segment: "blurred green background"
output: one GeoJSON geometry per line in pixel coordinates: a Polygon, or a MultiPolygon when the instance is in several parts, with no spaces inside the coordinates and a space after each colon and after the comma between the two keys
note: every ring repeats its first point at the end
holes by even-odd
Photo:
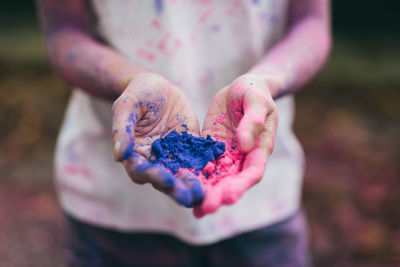
{"type": "MultiPolygon", "coordinates": [[[[306,151],[307,163],[304,185],[304,206],[309,218],[315,266],[400,266],[400,34],[398,19],[399,4],[395,1],[345,1],[335,0],[333,4],[334,45],[329,62],[319,76],[303,90],[297,93],[297,114],[294,128],[306,151]]],[[[0,12],[0,226],[0,266],[60,266],[62,258],[62,217],[52,184],[52,161],[55,141],[69,94],[69,86],[53,74],[46,60],[33,2],[24,0],[3,3],[0,12]]]]}

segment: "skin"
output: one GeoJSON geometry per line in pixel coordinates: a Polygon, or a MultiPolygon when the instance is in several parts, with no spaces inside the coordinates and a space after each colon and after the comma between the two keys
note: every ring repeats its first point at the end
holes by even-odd
{"type": "Polygon", "coordinates": [[[149,183],[159,190],[172,197],[177,203],[187,207],[193,206],[202,202],[204,192],[197,178],[191,173],[179,173],[175,176],[162,167],[152,164],[147,160],[150,152],[149,147],[152,141],[174,129],[180,130],[182,124],[186,124],[190,133],[199,136],[199,127],[197,119],[191,105],[179,88],[158,74],[152,73],[133,65],[113,49],[101,43],[91,36],[87,26],[87,14],[85,10],[84,0],[43,0],[37,2],[40,18],[49,59],[57,72],[67,81],[94,96],[114,101],[113,110],[113,139],[115,146],[115,159],[122,162],[128,174],[134,182],[142,184],[149,183]]]}
{"type": "MultiPolygon", "coordinates": [[[[113,136],[116,160],[122,161],[133,182],[150,183],[157,189],[166,193],[184,206],[192,206],[202,202],[203,191],[198,188],[197,180],[189,174],[167,175],[166,170],[159,166],[154,166],[147,161],[149,142],[184,123],[188,124],[191,134],[200,135],[198,123],[190,104],[177,87],[158,74],[150,73],[130,63],[120,54],[92,37],[88,29],[84,0],[37,0],[39,12],[49,58],[55,69],[70,83],[95,96],[114,101],[113,110],[113,136]],[[156,110],[150,109],[151,103],[164,103],[156,110]],[[151,120],[146,114],[154,114],[155,118],[151,120]]],[[[262,178],[268,157],[272,152],[278,117],[274,100],[300,88],[314,76],[322,66],[330,50],[330,29],[329,0],[291,0],[289,4],[289,23],[286,35],[249,71],[222,89],[214,98],[210,106],[204,125],[203,135],[219,136],[224,142],[236,142],[245,155],[244,166],[241,173],[237,174],[240,179],[226,179],[225,186],[230,190],[222,190],[223,184],[209,191],[202,205],[196,209],[196,214],[200,217],[216,211],[220,206],[235,203],[243,193],[262,178]],[[223,122],[214,123],[219,114],[227,114],[223,122]]]]}
{"type": "Polygon", "coordinates": [[[203,128],[203,136],[209,134],[227,143],[237,143],[240,149],[245,155],[241,172],[221,181],[215,186],[208,189],[202,205],[194,209],[195,216],[199,218],[207,214],[215,213],[222,205],[230,205],[236,202],[251,187],[260,181],[263,176],[269,155],[272,153],[278,121],[278,114],[274,100],[286,94],[291,93],[300,88],[313,77],[323,65],[329,53],[331,43],[330,26],[330,0],[291,0],[289,8],[289,28],[284,38],[280,41],[247,73],[243,75],[224,88],[214,97],[205,120],[203,128]],[[224,120],[217,119],[220,114],[224,114],[224,120]]]}
{"type": "Polygon", "coordinates": [[[161,165],[151,164],[148,160],[151,153],[151,144],[156,140],[164,136],[172,130],[187,131],[199,137],[200,133],[198,121],[190,103],[177,87],[158,74],[149,73],[136,74],[122,94],[113,104],[113,126],[114,154],[115,159],[122,162],[127,172],[133,181],[140,184],[150,183],[158,190],[170,195],[175,201],[187,207],[202,203],[204,193],[200,182],[195,175],[189,172],[180,171],[174,176],[161,165]]]}
{"type": "Polygon", "coordinates": [[[236,202],[249,188],[255,184],[262,178],[266,166],[267,160],[272,151],[274,143],[274,138],[278,122],[278,113],[274,102],[267,86],[264,80],[260,76],[252,74],[247,74],[238,78],[231,84],[220,91],[215,97],[210,107],[204,123],[203,134],[208,134],[215,138],[226,143],[226,147],[237,146],[245,155],[243,162],[243,166],[240,172],[222,180],[214,186],[208,188],[206,196],[201,206],[195,208],[194,212],[195,216],[199,218],[207,214],[213,213],[222,205],[230,205],[236,202]],[[218,119],[222,115],[223,119],[218,119]]]}

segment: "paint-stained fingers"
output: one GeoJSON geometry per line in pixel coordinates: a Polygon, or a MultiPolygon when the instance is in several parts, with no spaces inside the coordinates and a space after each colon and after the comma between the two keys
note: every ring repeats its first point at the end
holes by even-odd
{"type": "Polygon", "coordinates": [[[240,149],[244,152],[248,152],[253,148],[259,134],[263,129],[265,120],[267,116],[271,111],[270,108],[272,107],[269,102],[273,102],[272,98],[267,94],[255,89],[251,89],[246,91],[243,97],[243,115],[236,130],[236,137],[237,137],[240,149]]]}
{"type": "Polygon", "coordinates": [[[186,207],[191,207],[193,203],[192,193],[191,192],[185,183],[176,177],[169,171],[163,167],[159,165],[151,163],[142,156],[134,152],[128,159],[123,162],[124,165],[127,172],[134,182],[136,182],[140,184],[149,183],[156,189],[165,193],[174,199],[178,203],[186,207]]]}
{"type": "Polygon", "coordinates": [[[263,131],[260,133],[258,141],[258,146],[263,149],[265,153],[268,157],[272,152],[275,144],[275,137],[278,125],[279,118],[277,109],[275,107],[267,116],[265,120],[264,127],[263,131]]]}
{"type": "Polygon", "coordinates": [[[190,191],[192,195],[193,201],[193,206],[197,206],[201,204],[203,201],[205,193],[204,189],[200,181],[194,174],[189,171],[185,169],[181,169],[183,170],[179,170],[176,174],[176,178],[177,177],[183,181],[190,191]]]}
{"type": "Polygon", "coordinates": [[[242,169],[240,173],[225,178],[215,185],[208,189],[202,205],[194,208],[194,213],[195,217],[200,218],[204,216],[215,212],[223,205],[231,205],[237,202],[242,197],[244,193],[261,180],[264,174],[269,153],[268,155],[264,147],[257,147],[247,154],[244,160],[242,169]]]}
{"type": "Polygon", "coordinates": [[[127,159],[133,152],[133,148],[135,139],[135,129],[138,121],[141,116],[141,108],[138,100],[135,95],[131,93],[126,89],[123,94],[115,101],[112,108],[113,120],[112,131],[112,135],[114,143],[114,156],[115,160],[119,161],[123,161],[127,159]]]}
{"type": "Polygon", "coordinates": [[[194,214],[196,218],[200,218],[208,214],[214,213],[221,206],[222,200],[222,188],[217,186],[215,187],[211,187],[208,189],[204,199],[202,205],[194,208],[194,214]]]}
{"type": "Polygon", "coordinates": [[[230,205],[234,203],[241,197],[244,192],[242,192],[243,186],[243,182],[239,180],[237,183],[233,183],[228,179],[237,179],[236,175],[235,175],[219,182],[218,184],[208,190],[205,198],[202,205],[194,208],[193,213],[196,218],[200,218],[209,214],[215,213],[222,205],[230,205]]]}
{"type": "Polygon", "coordinates": [[[258,139],[255,145],[256,145],[250,152],[246,154],[243,164],[241,172],[233,177],[224,180],[216,186],[222,187],[222,204],[229,205],[235,203],[242,195],[254,185],[260,181],[264,174],[268,159],[273,150],[276,131],[278,124],[278,113],[274,103],[271,101],[269,109],[270,111],[267,115],[262,130],[259,134],[258,139]]]}
{"type": "Polygon", "coordinates": [[[196,206],[198,207],[194,207],[193,210],[193,215],[198,219],[202,218],[205,214],[203,212],[201,208],[201,206],[196,206]]]}
{"type": "Polygon", "coordinates": [[[222,203],[225,205],[230,205],[237,202],[243,195],[249,189],[260,181],[264,174],[268,158],[265,152],[262,148],[256,148],[246,155],[245,159],[244,159],[242,171],[236,175],[222,181],[217,186],[221,187],[222,195],[222,203]]]}

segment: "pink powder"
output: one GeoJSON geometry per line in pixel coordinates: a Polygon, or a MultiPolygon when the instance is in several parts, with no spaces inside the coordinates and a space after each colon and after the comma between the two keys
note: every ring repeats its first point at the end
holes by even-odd
{"type": "MultiPolygon", "coordinates": [[[[242,169],[242,167],[244,158],[244,154],[235,147],[234,146],[226,144],[227,150],[215,161],[211,161],[207,163],[197,176],[207,191],[210,186],[214,186],[227,177],[237,175],[242,169]]],[[[185,172],[186,168],[179,168],[179,172],[185,172]]],[[[190,172],[195,173],[194,169],[189,169],[190,172]]]]}
{"type": "MultiPolygon", "coordinates": [[[[244,179],[239,174],[242,172],[245,155],[236,148],[238,147],[231,144],[233,143],[229,142],[230,143],[226,143],[226,151],[215,161],[207,163],[197,176],[201,182],[206,193],[206,197],[209,201],[214,202],[212,199],[218,198],[216,194],[219,194],[218,189],[216,193],[213,189],[215,187],[222,181],[226,179],[244,179]]],[[[212,213],[216,210],[214,203],[211,207],[207,206],[200,206],[194,208],[194,215],[198,218],[202,217],[205,212],[205,214],[212,213]]],[[[232,203],[236,201],[241,195],[233,196],[232,203]]],[[[238,184],[242,184],[242,182],[238,180],[238,184]]],[[[193,173],[194,173],[194,170],[189,170],[193,173]]]]}
{"type": "Polygon", "coordinates": [[[235,175],[241,171],[244,155],[237,149],[229,149],[221,156],[220,156],[216,162],[209,162],[203,169],[198,176],[202,183],[206,188],[210,186],[214,186],[223,179],[229,176],[235,175]]]}

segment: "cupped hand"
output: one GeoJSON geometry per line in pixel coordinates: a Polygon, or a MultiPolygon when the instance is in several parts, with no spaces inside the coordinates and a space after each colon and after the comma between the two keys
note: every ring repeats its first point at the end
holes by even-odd
{"type": "Polygon", "coordinates": [[[209,135],[225,143],[228,149],[237,148],[243,156],[241,160],[231,162],[238,165],[231,169],[237,172],[227,176],[211,186],[207,186],[205,198],[201,206],[195,207],[194,213],[197,218],[214,212],[222,205],[229,205],[234,203],[251,187],[255,184],[260,181],[264,173],[268,157],[272,152],[274,144],[274,139],[278,123],[278,112],[270,92],[275,91],[278,85],[273,78],[250,74],[246,74],[238,78],[229,85],[221,90],[214,98],[211,104],[203,126],[203,136],[209,135]]]}
{"type": "Polygon", "coordinates": [[[178,203],[189,208],[202,202],[204,193],[200,182],[191,172],[179,172],[175,175],[160,165],[151,163],[149,159],[151,154],[151,143],[173,130],[186,131],[199,137],[199,124],[196,116],[189,101],[177,87],[160,75],[151,73],[136,74],[119,98],[114,102],[112,111],[113,115],[113,128],[114,156],[116,160],[122,162],[128,174],[134,182],[141,184],[150,183],[156,189],[165,193],[170,196],[178,203]]]}

